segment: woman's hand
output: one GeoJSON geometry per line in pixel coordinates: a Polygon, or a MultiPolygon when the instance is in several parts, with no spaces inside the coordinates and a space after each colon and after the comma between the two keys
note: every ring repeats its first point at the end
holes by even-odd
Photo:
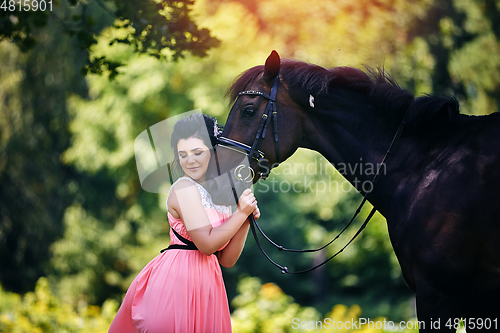
{"type": "Polygon", "coordinates": [[[238,202],[238,210],[248,216],[254,212],[257,208],[257,202],[254,195],[251,191],[250,189],[246,189],[241,195],[238,202]]]}
{"type": "Polygon", "coordinates": [[[253,212],[254,219],[257,220],[260,218],[260,211],[257,205],[256,208],[253,212]]]}

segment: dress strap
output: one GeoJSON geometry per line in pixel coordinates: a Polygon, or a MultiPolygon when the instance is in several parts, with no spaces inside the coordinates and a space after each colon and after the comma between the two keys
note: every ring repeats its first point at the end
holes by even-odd
{"type": "Polygon", "coordinates": [[[162,253],[167,250],[171,249],[175,249],[194,250],[198,250],[198,249],[194,243],[180,235],[174,228],[171,228],[171,229],[175,235],[179,240],[185,244],[186,245],[178,244],[172,244],[168,247],[161,250],[160,253],[162,253]]]}

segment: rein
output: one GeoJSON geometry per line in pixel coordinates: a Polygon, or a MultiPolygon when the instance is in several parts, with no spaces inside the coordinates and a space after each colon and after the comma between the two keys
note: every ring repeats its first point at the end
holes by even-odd
{"type": "MultiPolygon", "coordinates": [[[[312,271],[322,266],[337,256],[349,245],[353,242],[366,226],[377,210],[374,206],[366,218],[364,222],[353,237],[337,252],[322,262],[308,269],[290,272],[286,266],[283,266],[273,261],[261,246],[255,228],[256,226],[259,231],[270,243],[281,251],[302,253],[315,252],[319,251],[327,247],[340,237],[343,233],[352,223],[361,210],[365,203],[366,203],[369,192],[366,192],[354,215],[344,228],[340,232],[340,233],[329,242],[321,247],[316,249],[309,249],[303,250],[289,249],[277,244],[268,237],[259,226],[253,215],[249,216],[250,225],[252,233],[259,248],[266,258],[275,266],[281,270],[282,274],[300,274],[312,271]]],[[[381,163],[377,169],[376,173],[372,181],[373,186],[372,189],[374,189],[376,184],[379,180],[381,167],[385,164],[392,153],[392,149],[398,140],[406,124],[406,115],[405,115],[381,163]]]]}
{"type": "MultiPolygon", "coordinates": [[[[274,80],[270,95],[256,90],[250,90],[241,92],[237,95],[260,95],[268,100],[265,112],[262,117],[253,143],[251,147],[236,141],[221,137],[219,139],[221,144],[227,146],[235,146],[243,149],[247,152],[249,157],[256,159],[259,163],[263,162],[267,166],[264,153],[258,150],[260,144],[266,133],[268,124],[268,120],[272,113],[276,158],[276,162],[279,163],[278,131],[277,124],[276,98],[279,81],[279,75],[274,80]]],[[[302,253],[315,252],[320,251],[327,247],[340,237],[343,233],[352,223],[366,202],[370,192],[365,193],[361,202],[353,216],[343,229],[331,241],[319,248],[302,250],[290,249],[277,244],[268,237],[260,227],[252,214],[248,217],[253,235],[257,245],[265,257],[275,266],[281,270],[282,274],[300,274],[309,272],[322,266],[334,258],[353,242],[366,226],[377,210],[374,206],[363,223],[354,236],[337,252],[322,262],[308,269],[290,272],[287,267],[279,264],[272,260],[262,247],[256,231],[256,227],[264,238],[280,251],[302,253]]],[[[372,181],[372,191],[380,177],[380,170],[386,163],[392,153],[393,148],[399,139],[407,121],[407,117],[408,113],[406,113],[398,128],[384,157],[378,167],[375,175],[372,181]]],[[[238,197],[232,180],[230,176],[233,194],[237,203],[238,197]]],[[[266,179],[271,171],[268,167],[266,174],[261,173],[261,178],[266,179]]]]}

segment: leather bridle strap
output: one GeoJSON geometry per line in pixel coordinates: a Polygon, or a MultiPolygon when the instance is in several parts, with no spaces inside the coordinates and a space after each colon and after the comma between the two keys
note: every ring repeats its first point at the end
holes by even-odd
{"type": "MultiPolygon", "coordinates": [[[[279,83],[279,75],[274,80],[270,95],[256,90],[250,90],[241,92],[237,95],[256,95],[264,97],[268,100],[265,111],[262,116],[259,124],[255,138],[250,150],[249,155],[251,157],[253,156],[255,151],[259,149],[261,142],[265,137],[267,130],[268,124],[269,124],[268,120],[272,115],[273,121],[273,125],[275,145],[276,159],[276,163],[279,163],[279,156],[278,133],[277,115],[276,106],[276,99],[277,91],[279,83]]],[[[261,177],[265,179],[269,176],[269,171],[265,174],[261,173],[261,177]]],[[[267,162],[264,158],[258,162],[260,163],[263,162],[266,166],[267,162]]],[[[271,170],[270,169],[266,167],[267,170],[271,170]]]]}

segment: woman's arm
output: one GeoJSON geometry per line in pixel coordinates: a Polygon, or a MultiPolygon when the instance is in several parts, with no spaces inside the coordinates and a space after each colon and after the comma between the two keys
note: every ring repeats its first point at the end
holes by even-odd
{"type": "Polygon", "coordinates": [[[170,193],[168,205],[174,216],[178,215],[184,224],[190,237],[201,252],[207,255],[211,255],[227,243],[238,231],[249,215],[254,211],[257,204],[253,194],[249,189],[244,191],[239,200],[238,208],[229,218],[226,222],[217,228],[213,228],[203,207],[201,201],[201,196],[196,185],[188,181],[181,181],[175,185],[175,189],[170,193]]]}
{"type": "Polygon", "coordinates": [[[249,228],[249,223],[247,218],[244,223],[222,251],[218,252],[217,255],[219,262],[223,267],[229,268],[233,267],[239,258],[244,246],[247,236],[249,228]]]}
{"type": "MultiPolygon", "coordinates": [[[[247,236],[250,224],[247,218],[244,223],[233,237],[225,248],[221,251],[217,253],[218,259],[220,264],[227,268],[232,268],[239,258],[243,249],[247,236]]],[[[260,212],[257,206],[253,213],[255,219],[258,219],[260,216],[260,212]]]]}

